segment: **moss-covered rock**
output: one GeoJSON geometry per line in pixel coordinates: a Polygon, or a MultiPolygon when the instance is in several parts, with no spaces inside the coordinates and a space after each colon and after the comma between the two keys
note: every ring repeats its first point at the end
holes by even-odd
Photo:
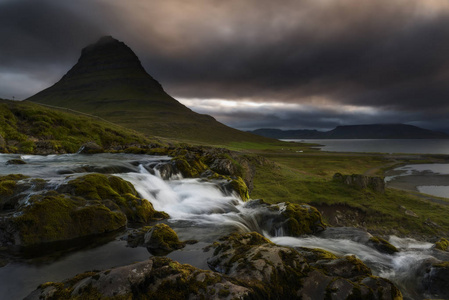
{"type": "MultiPolygon", "coordinates": [[[[114,231],[125,226],[130,222],[135,223],[145,224],[152,220],[158,220],[169,217],[166,213],[154,210],[152,204],[146,200],[139,198],[133,186],[128,182],[116,176],[97,174],[89,174],[72,180],[58,187],[58,190],[34,195],[24,204],[19,207],[15,214],[11,214],[0,220],[0,245],[14,245],[27,246],[42,243],[72,239],[85,236],[99,234],[114,231]]],[[[14,191],[16,180],[24,178],[20,175],[10,175],[0,178],[0,193],[8,194],[14,191]]],[[[42,183],[34,179],[30,184],[37,186],[42,183]]]]}
{"type": "Polygon", "coordinates": [[[79,202],[71,199],[65,195],[54,192],[50,192],[44,195],[37,195],[33,196],[29,199],[30,204],[22,209],[20,216],[11,219],[9,226],[14,228],[17,233],[14,236],[14,244],[25,246],[36,244],[61,240],[66,240],[84,236],[114,231],[126,225],[126,217],[123,213],[110,210],[102,204],[93,204],[81,206],[79,202]]]}
{"type": "Polygon", "coordinates": [[[380,252],[389,254],[393,254],[399,252],[399,251],[395,246],[391,244],[387,241],[386,240],[376,236],[374,236],[370,238],[367,244],[368,245],[373,247],[379,251],[380,252]]]}
{"type": "Polygon", "coordinates": [[[320,212],[315,208],[309,205],[305,204],[295,204],[287,202],[281,214],[286,220],[284,228],[286,235],[297,236],[308,234],[316,233],[324,230],[326,226],[323,221],[320,212]]]}
{"type": "Polygon", "coordinates": [[[84,199],[101,201],[111,209],[118,209],[125,214],[129,222],[146,223],[153,219],[159,219],[168,217],[167,213],[155,211],[150,202],[144,199],[139,198],[136,191],[131,183],[113,175],[93,174],[89,174],[77,178],[68,182],[68,184],[59,188],[60,191],[84,198],[84,199]]]}
{"type": "Polygon", "coordinates": [[[24,299],[30,300],[39,299],[154,299],[163,300],[198,299],[246,299],[251,298],[255,299],[256,295],[252,289],[245,286],[237,280],[220,274],[195,268],[189,265],[179,263],[165,257],[154,257],[149,260],[126,266],[98,272],[89,272],[81,274],[63,282],[49,282],[41,285],[24,299]]]}
{"type": "Polygon", "coordinates": [[[26,164],[26,162],[24,160],[20,159],[10,159],[12,160],[8,160],[6,163],[6,165],[17,165],[26,164]]]}
{"type": "Polygon", "coordinates": [[[28,178],[28,177],[21,174],[12,174],[4,176],[0,176],[0,210],[5,209],[13,209],[17,202],[13,199],[18,190],[17,186],[17,182],[20,180],[28,178]]]}
{"type": "Polygon", "coordinates": [[[445,251],[449,251],[449,241],[447,239],[443,238],[442,238],[437,242],[436,242],[434,247],[439,250],[445,251]]]}
{"type": "Polygon", "coordinates": [[[142,246],[147,248],[149,252],[155,255],[165,255],[175,250],[180,249],[184,247],[186,243],[180,241],[175,231],[166,224],[161,223],[153,226],[145,226],[141,228],[133,230],[126,238],[129,246],[133,247],[142,246]]]}

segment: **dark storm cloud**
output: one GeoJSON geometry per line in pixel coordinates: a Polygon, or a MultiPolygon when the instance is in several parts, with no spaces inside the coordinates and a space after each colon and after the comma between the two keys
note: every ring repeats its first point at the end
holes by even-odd
{"type": "Polygon", "coordinates": [[[281,1],[261,0],[206,0],[126,1],[96,0],[64,1],[48,0],[38,1],[26,0],[0,1],[0,97],[7,97],[13,93],[26,97],[53,83],[69,69],[79,56],[80,49],[104,34],[110,34],[128,44],[140,58],[148,72],[160,81],[168,92],[176,97],[187,98],[215,98],[242,101],[306,104],[316,109],[298,111],[278,108],[278,113],[257,111],[250,114],[243,108],[227,115],[218,107],[208,112],[240,128],[269,124],[285,128],[287,124],[309,127],[327,128],[334,125],[373,122],[405,122],[442,127],[449,112],[449,59],[449,3],[445,0],[369,0],[363,1],[341,0],[285,0],[281,1]],[[23,80],[25,88],[20,89],[17,79],[23,80]],[[371,108],[366,111],[352,108],[371,108]]]}
{"type": "Polygon", "coordinates": [[[102,33],[97,24],[83,14],[60,1],[36,1],[30,0],[24,1],[0,1],[0,8],[0,96],[9,97],[13,95],[25,97],[29,96],[43,88],[47,87],[59,79],[76,61],[80,52],[80,48],[98,38],[102,33]],[[11,89],[10,93],[7,88],[11,89]]]}

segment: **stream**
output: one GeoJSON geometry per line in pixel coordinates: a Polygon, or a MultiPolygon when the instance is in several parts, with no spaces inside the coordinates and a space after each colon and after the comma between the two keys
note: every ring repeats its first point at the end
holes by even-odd
{"type": "MultiPolygon", "coordinates": [[[[368,265],[375,275],[391,279],[401,290],[405,299],[421,299],[425,297],[416,291],[415,274],[422,263],[435,257],[435,251],[431,250],[432,244],[408,239],[403,239],[392,236],[389,241],[402,251],[393,255],[384,254],[359,242],[360,231],[348,228],[336,228],[329,234],[323,234],[298,238],[285,236],[270,236],[257,221],[257,216],[263,213],[256,207],[247,205],[235,194],[224,191],[220,186],[220,181],[208,181],[200,179],[184,179],[179,175],[174,175],[168,180],[162,180],[157,165],[169,162],[170,157],[126,154],[104,154],[88,155],[74,154],[41,156],[0,154],[0,175],[15,174],[22,174],[35,178],[41,178],[46,180],[47,189],[51,189],[78,176],[94,172],[116,175],[132,183],[141,197],[150,201],[155,209],[167,212],[172,217],[164,222],[169,225],[178,233],[180,240],[199,240],[196,244],[188,245],[183,249],[171,253],[167,256],[182,263],[187,263],[203,269],[208,269],[206,260],[211,254],[202,249],[222,236],[231,232],[259,232],[277,244],[294,247],[322,248],[338,255],[354,254],[368,265]],[[22,159],[27,164],[18,165],[5,163],[12,159],[22,159]]],[[[148,259],[151,255],[144,247],[131,248],[120,238],[125,232],[119,232],[99,238],[91,238],[65,243],[55,243],[53,247],[37,247],[15,257],[12,262],[0,268],[0,299],[21,299],[35,289],[39,284],[49,281],[60,281],[86,271],[104,269],[121,266],[148,259]]],[[[442,260],[449,260],[447,257],[436,257],[442,260]]],[[[31,195],[33,191],[25,191],[31,195]]]]}

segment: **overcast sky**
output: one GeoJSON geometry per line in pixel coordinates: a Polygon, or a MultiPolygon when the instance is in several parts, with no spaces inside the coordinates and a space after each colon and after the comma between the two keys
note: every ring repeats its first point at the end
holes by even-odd
{"type": "Polygon", "coordinates": [[[432,129],[449,129],[449,1],[445,0],[236,0],[76,0],[0,0],[0,98],[24,99],[56,82],[75,64],[83,47],[95,42],[103,35],[110,35],[124,42],[136,52],[147,71],[162,84],[168,93],[195,111],[212,115],[225,124],[241,129],[271,128],[294,129],[331,129],[338,125],[382,123],[408,123],[432,129]]]}

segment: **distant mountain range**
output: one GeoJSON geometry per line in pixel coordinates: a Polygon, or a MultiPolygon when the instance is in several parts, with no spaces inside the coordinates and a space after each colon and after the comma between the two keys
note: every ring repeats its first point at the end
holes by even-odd
{"type": "Polygon", "coordinates": [[[136,130],[149,135],[174,139],[181,141],[222,145],[232,142],[271,142],[270,139],[231,128],[217,121],[211,116],[194,112],[176,100],[166,93],[160,83],[147,73],[136,55],[127,45],[109,36],[105,36],[95,43],[84,48],[78,61],[57,83],[31,97],[26,100],[52,107],[65,108],[93,115],[122,126],[136,130]]]}
{"type": "Polygon", "coordinates": [[[266,137],[278,139],[448,139],[449,135],[445,133],[430,130],[411,125],[401,124],[372,124],[368,125],[357,125],[339,126],[332,130],[323,132],[324,131],[312,130],[291,130],[269,129],[259,129],[249,132],[266,137]]]}

